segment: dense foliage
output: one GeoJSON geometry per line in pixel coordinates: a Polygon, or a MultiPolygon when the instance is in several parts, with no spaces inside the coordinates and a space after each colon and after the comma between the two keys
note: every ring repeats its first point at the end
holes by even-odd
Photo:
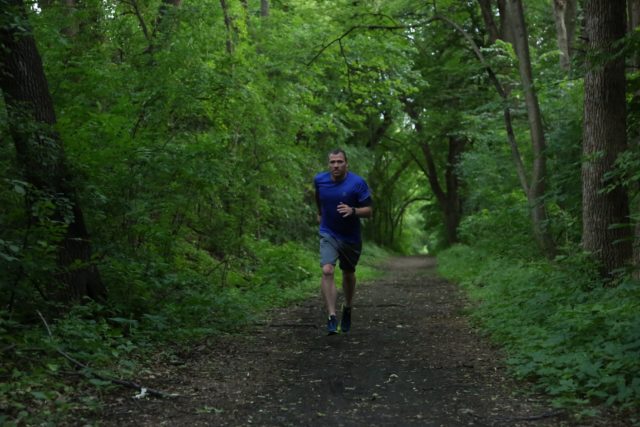
{"type": "Polygon", "coordinates": [[[637,376],[638,350],[640,343],[640,315],[637,309],[640,289],[635,282],[625,279],[613,287],[605,287],[593,277],[598,273],[586,260],[580,260],[575,257],[564,257],[553,264],[543,260],[533,262],[462,246],[456,246],[439,256],[440,272],[464,285],[474,303],[473,316],[506,350],[510,366],[518,377],[534,380],[537,387],[553,397],[557,406],[580,406],[583,416],[597,413],[592,405],[596,402],[634,411],[640,398],[640,380],[637,376]]]}
{"type": "MultiPolygon", "coordinates": [[[[73,217],[70,200],[31,183],[13,141],[16,128],[39,130],[31,120],[10,121],[6,96],[0,113],[0,257],[0,409],[0,422],[42,422],[70,409],[98,404],[100,389],[110,386],[97,371],[124,377],[144,365],[144,354],[162,343],[179,343],[241,327],[267,308],[301,298],[317,288],[316,231],[312,176],[325,167],[327,151],[339,146],[347,149],[351,169],[369,180],[375,198],[375,216],[365,224],[369,266],[389,249],[401,253],[435,253],[460,242],[440,255],[442,273],[463,283],[475,301],[474,315],[509,351],[514,372],[535,381],[564,405],[603,403],[631,411],[640,403],[638,284],[629,265],[603,275],[601,266],[580,249],[584,231],[582,190],[584,78],[591,64],[608,60],[588,51],[581,37],[574,37],[570,68],[561,64],[551,0],[527,1],[525,12],[533,85],[524,85],[518,66],[524,58],[510,43],[506,26],[495,37],[480,6],[490,4],[497,24],[504,1],[266,1],[92,0],[27,2],[27,20],[8,7],[21,1],[0,0],[0,29],[23,29],[37,41],[57,119],[56,129],[90,236],[92,259],[109,293],[105,300],[83,301],[66,297],[61,273],[87,265],[60,266],[58,251],[73,217]],[[533,203],[544,205],[547,216],[532,228],[532,195],[523,186],[541,155],[546,160],[545,191],[533,203]],[[532,128],[527,90],[535,88],[546,144],[541,153],[531,142],[532,128]],[[74,365],[62,353],[83,362],[90,387],[65,374],[74,365]],[[544,252],[536,243],[536,231],[548,234],[555,250],[544,252]]],[[[624,190],[631,200],[631,219],[638,221],[638,146],[624,152],[607,174],[602,193],[624,190]]],[[[629,62],[627,102],[629,143],[637,143],[638,99],[637,29],[619,43],[629,62]]],[[[39,151],[45,164],[54,148],[39,151]]],[[[609,226],[630,231],[634,222],[609,226]]]]}

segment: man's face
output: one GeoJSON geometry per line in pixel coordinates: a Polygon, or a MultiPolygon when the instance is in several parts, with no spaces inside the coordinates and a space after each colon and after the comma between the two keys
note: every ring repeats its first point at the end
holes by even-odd
{"type": "Polygon", "coordinates": [[[339,180],[343,178],[346,174],[348,165],[344,157],[343,153],[337,154],[329,154],[329,169],[331,173],[332,179],[339,180]]]}

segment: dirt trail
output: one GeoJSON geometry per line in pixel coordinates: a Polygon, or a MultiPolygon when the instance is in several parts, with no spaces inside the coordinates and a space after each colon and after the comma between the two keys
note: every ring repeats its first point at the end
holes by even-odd
{"type": "Polygon", "coordinates": [[[186,351],[173,367],[158,367],[155,378],[144,378],[145,384],[181,395],[171,399],[132,399],[132,390],[124,390],[109,403],[100,422],[104,425],[127,425],[305,426],[560,426],[567,421],[541,401],[515,393],[516,385],[508,379],[497,351],[471,328],[461,313],[465,303],[460,291],[453,285],[435,275],[435,260],[427,257],[405,257],[392,260],[387,267],[389,273],[385,278],[358,287],[353,313],[352,331],[348,334],[326,337],[324,316],[319,298],[275,313],[270,321],[258,326],[245,337],[225,337],[186,351]]]}

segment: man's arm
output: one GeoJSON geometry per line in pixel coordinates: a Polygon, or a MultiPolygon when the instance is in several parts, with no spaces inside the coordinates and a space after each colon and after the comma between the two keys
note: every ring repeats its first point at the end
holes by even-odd
{"type": "Polygon", "coordinates": [[[362,218],[369,218],[373,215],[373,210],[371,204],[371,200],[367,199],[364,206],[358,207],[351,206],[341,203],[338,205],[337,210],[342,217],[356,216],[362,218]]]}
{"type": "Polygon", "coordinates": [[[316,188],[314,193],[316,202],[317,210],[317,220],[319,224],[321,221],[321,206],[319,194],[317,188],[316,188]]]}
{"type": "Polygon", "coordinates": [[[372,206],[368,205],[370,206],[365,206],[356,208],[355,207],[354,212],[357,217],[364,218],[368,218],[372,217],[373,211],[372,206]]]}

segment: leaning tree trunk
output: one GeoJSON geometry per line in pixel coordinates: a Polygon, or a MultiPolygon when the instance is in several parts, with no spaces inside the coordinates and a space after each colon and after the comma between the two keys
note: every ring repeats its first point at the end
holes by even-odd
{"type": "MultiPolygon", "coordinates": [[[[445,231],[446,245],[450,246],[458,242],[458,228],[460,224],[461,215],[458,185],[458,180],[455,172],[466,141],[462,138],[458,137],[449,137],[449,145],[448,160],[445,171],[445,190],[440,184],[434,157],[428,142],[424,141],[419,145],[423,153],[425,166],[422,168],[427,178],[431,189],[437,200],[443,216],[445,231]]],[[[420,125],[416,122],[416,132],[420,134],[420,125]]]]}
{"type": "Polygon", "coordinates": [[[555,245],[546,226],[547,220],[546,206],[543,200],[546,182],[546,156],[545,152],[546,144],[542,122],[542,118],[538,100],[534,85],[528,42],[528,38],[523,9],[522,0],[507,0],[506,5],[508,18],[512,26],[513,43],[518,59],[519,71],[524,94],[530,133],[533,157],[533,165],[530,184],[527,192],[527,196],[530,209],[534,235],[539,246],[549,258],[553,258],[555,251],[555,245]]]}
{"type": "Polygon", "coordinates": [[[59,136],[54,130],[56,118],[41,59],[28,24],[25,8],[22,0],[0,0],[3,25],[0,30],[0,89],[3,93],[9,121],[9,130],[15,145],[19,164],[24,172],[25,180],[37,190],[55,199],[58,207],[50,219],[66,224],[66,232],[58,248],[58,280],[66,285],[61,293],[56,289],[51,289],[53,297],[63,301],[72,301],[88,296],[94,299],[103,299],[106,295],[106,290],[92,261],[90,240],[66,164],[62,143],[59,136]]]}
{"type": "Polygon", "coordinates": [[[607,173],[611,171],[618,156],[626,147],[627,142],[626,135],[625,64],[623,55],[619,55],[620,41],[625,36],[625,0],[588,0],[585,4],[585,31],[588,44],[589,59],[584,85],[584,112],[582,177],[583,227],[582,245],[585,250],[591,253],[603,265],[603,273],[608,273],[625,265],[631,256],[631,235],[629,225],[629,204],[625,189],[617,185],[605,191],[607,173]]]}

